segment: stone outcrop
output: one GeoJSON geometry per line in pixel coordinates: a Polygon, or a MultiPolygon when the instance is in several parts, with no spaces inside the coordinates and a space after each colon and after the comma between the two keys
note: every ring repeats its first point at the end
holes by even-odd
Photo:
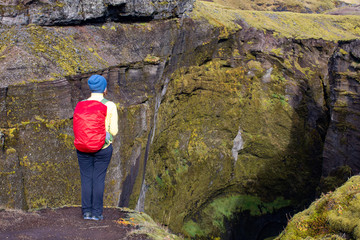
{"type": "Polygon", "coordinates": [[[141,0],[130,1],[122,0],[74,0],[34,0],[12,0],[10,1],[0,1],[0,23],[6,25],[22,25],[31,24],[51,26],[54,25],[74,25],[92,23],[100,23],[108,21],[148,21],[154,19],[164,19],[176,17],[180,17],[184,12],[192,9],[193,0],[182,0],[178,1],[170,0],[159,1],[141,0]]]}
{"type": "Polygon", "coordinates": [[[0,64],[0,130],[5,139],[0,151],[1,187],[0,204],[14,208],[32,208],[80,203],[80,182],[72,132],[72,112],[77,102],[88,96],[87,78],[94,73],[101,74],[108,79],[109,98],[118,105],[120,131],[114,142],[114,153],[106,180],[105,205],[132,207],[145,212],[175,231],[190,237],[220,236],[225,239],[236,233],[244,239],[256,239],[262,236],[270,236],[265,227],[285,223],[284,213],[298,210],[314,199],[321,175],[348,164],[356,172],[358,159],[357,118],[357,48],[359,33],[355,30],[360,17],[325,16],[278,13],[243,12],[215,7],[210,3],[198,3],[193,12],[180,18],[132,23],[107,22],[77,26],[1,26],[0,64]],[[345,146],[348,139],[352,141],[351,148],[345,146]],[[350,151],[346,158],[339,155],[350,151]],[[245,229],[252,229],[251,233],[246,233],[245,229]],[[338,140],[339,132],[343,138],[338,140]]]}

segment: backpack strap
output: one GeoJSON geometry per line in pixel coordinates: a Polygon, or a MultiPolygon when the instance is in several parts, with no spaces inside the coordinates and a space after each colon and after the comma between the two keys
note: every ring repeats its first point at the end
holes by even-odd
{"type": "Polygon", "coordinates": [[[105,104],[110,100],[108,100],[104,98],[101,100],[101,103],[105,104]]]}
{"type": "MultiPolygon", "coordinates": [[[[110,143],[111,141],[112,143],[113,137],[111,133],[110,135],[110,133],[106,131],[106,135],[105,142],[102,148],[103,148],[109,145],[110,143]]],[[[109,100],[105,99],[104,97],[101,101],[102,104],[103,102],[104,106],[109,100]]]]}

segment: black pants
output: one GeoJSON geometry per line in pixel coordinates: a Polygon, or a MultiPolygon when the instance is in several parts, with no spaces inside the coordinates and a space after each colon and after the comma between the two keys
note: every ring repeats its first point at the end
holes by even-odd
{"type": "Polygon", "coordinates": [[[77,151],[78,160],[80,169],[81,179],[81,193],[82,211],[83,213],[88,212],[92,213],[92,215],[97,216],[102,215],[103,209],[103,200],[105,181],[106,172],[112,156],[113,148],[111,144],[110,146],[95,153],[86,153],[77,151]]]}

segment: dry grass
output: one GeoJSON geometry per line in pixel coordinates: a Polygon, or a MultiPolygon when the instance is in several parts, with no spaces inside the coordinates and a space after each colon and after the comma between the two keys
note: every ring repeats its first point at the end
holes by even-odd
{"type": "Polygon", "coordinates": [[[162,225],[157,223],[148,215],[142,212],[138,212],[127,208],[122,209],[128,213],[126,218],[117,221],[118,224],[133,226],[137,228],[133,230],[128,235],[145,235],[155,240],[182,240],[182,238],[169,232],[168,228],[162,225]]]}

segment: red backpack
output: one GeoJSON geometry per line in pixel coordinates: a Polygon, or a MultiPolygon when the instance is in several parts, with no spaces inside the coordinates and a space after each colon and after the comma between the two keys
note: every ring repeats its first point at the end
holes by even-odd
{"type": "Polygon", "coordinates": [[[95,100],[87,100],[79,102],[76,106],[73,117],[73,129],[75,138],[74,143],[76,149],[82,152],[93,153],[98,151],[102,148],[105,143],[106,133],[105,120],[107,112],[107,107],[105,104],[108,100],[104,99],[100,102],[95,100]]]}

